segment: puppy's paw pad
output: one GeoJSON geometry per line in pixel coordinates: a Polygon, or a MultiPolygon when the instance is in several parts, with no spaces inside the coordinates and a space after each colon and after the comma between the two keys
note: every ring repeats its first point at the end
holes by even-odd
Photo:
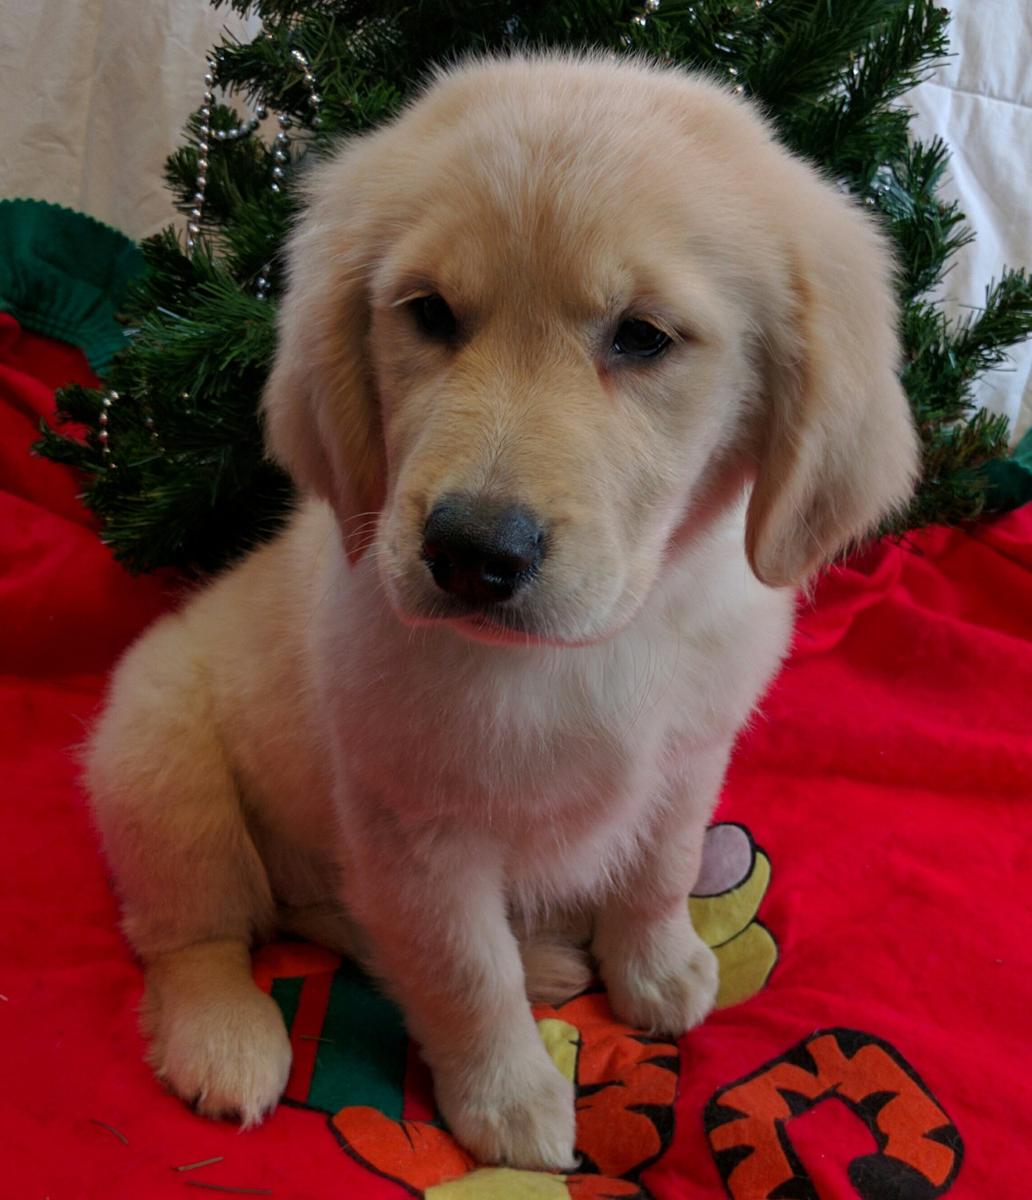
{"type": "Polygon", "coordinates": [[[202,1115],[217,1119],[238,1119],[244,1128],[256,1125],[274,1108],[285,1088],[291,1065],[290,1042],[276,1002],[256,988],[225,1002],[209,1005],[174,1000],[164,1002],[148,1058],[157,1075],[171,1091],[192,1105],[202,1115]]]}

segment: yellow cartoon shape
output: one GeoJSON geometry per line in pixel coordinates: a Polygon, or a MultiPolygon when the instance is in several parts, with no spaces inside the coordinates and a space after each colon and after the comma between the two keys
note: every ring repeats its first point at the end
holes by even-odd
{"type": "Polygon", "coordinates": [[[719,967],[718,1009],[748,1000],[764,986],[777,960],[778,950],[772,935],[757,918],[758,909],[769,885],[771,874],[770,860],[756,845],[746,827],[733,823],[720,823],[707,830],[700,876],[688,903],[694,926],[699,935],[715,952],[719,967]]]}

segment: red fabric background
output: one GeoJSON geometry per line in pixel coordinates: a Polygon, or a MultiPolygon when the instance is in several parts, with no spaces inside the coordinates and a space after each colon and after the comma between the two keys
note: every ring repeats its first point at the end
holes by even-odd
{"type": "MultiPolygon", "coordinates": [[[[736,757],[719,816],[745,823],[773,861],[773,879],[759,916],[778,939],[782,956],[764,993],[719,1015],[685,1039],[675,1144],[644,1178],[658,1200],[712,1200],[724,1194],[705,1138],[701,1113],[713,1091],[760,1067],[821,1026],[849,1026],[885,1038],[907,1060],[956,1123],[965,1142],[965,1160],[950,1200],[1023,1198],[1032,1179],[1029,1014],[1032,1008],[1032,918],[1029,901],[1032,764],[1032,506],[966,535],[931,529],[906,548],[879,547],[862,563],[830,574],[800,626],[797,649],[736,757]]],[[[401,1196],[400,1188],[369,1176],[340,1150],[321,1115],[284,1107],[254,1133],[205,1122],[160,1090],[144,1065],[134,1014],[140,976],[116,929],[116,913],[75,776],[73,748],[98,704],[105,673],[117,653],[170,599],[159,579],[130,579],[113,563],[75,499],[75,482],[66,470],[25,454],[56,383],[90,378],[79,353],[21,332],[9,316],[0,318],[0,940],[0,1194],[17,1198],[150,1200],[199,1194],[171,1166],[222,1154],[204,1180],[263,1188],[290,1200],[401,1196]],[[93,1119],[118,1127],[130,1140],[125,1146],[93,1119]]],[[[855,1198],[844,1169],[850,1157],[874,1149],[870,1134],[838,1104],[823,1106],[789,1124],[791,1138],[825,1200],[855,1198]]]]}

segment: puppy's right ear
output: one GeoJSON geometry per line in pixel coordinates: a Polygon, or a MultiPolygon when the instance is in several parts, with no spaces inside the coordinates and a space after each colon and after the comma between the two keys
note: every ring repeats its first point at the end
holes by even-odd
{"type": "Polygon", "coordinates": [[[385,458],[378,409],[366,350],[369,324],[363,239],[359,219],[343,215],[349,212],[350,151],[315,171],[309,190],[309,205],[286,248],[288,284],[280,306],[277,350],[261,403],[267,450],[303,490],[313,492],[331,503],[341,526],[349,558],[355,562],[369,545],[384,495],[385,458]]]}
{"type": "Polygon", "coordinates": [[[871,531],[883,517],[907,504],[919,473],[919,445],[909,404],[898,380],[897,310],[888,243],[868,218],[801,163],[782,162],[794,202],[777,210],[782,229],[784,265],[764,317],[767,360],[766,414],[757,444],[758,470],[748,509],[746,543],[749,561],[757,578],[772,586],[797,585],[871,531]]]}

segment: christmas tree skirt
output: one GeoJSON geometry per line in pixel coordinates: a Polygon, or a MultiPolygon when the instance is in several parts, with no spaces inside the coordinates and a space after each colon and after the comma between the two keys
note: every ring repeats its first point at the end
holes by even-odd
{"type": "Polygon", "coordinates": [[[615,1022],[599,990],[535,1014],[548,1049],[577,1086],[579,1174],[562,1178],[478,1167],[437,1121],[427,1074],[393,1010],[349,964],[299,942],[264,948],[256,958],[256,976],[283,1008],[296,1055],[284,1105],[256,1131],[202,1120],[158,1086],[145,1064],[136,1015],[142,978],[117,930],[117,914],[75,775],[74,753],[117,651],[175,596],[174,580],[124,575],[95,536],[66,468],[27,457],[41,415],[51,412],[54,385],[91,376],[80,352],[25,332],[8,315],[0,316],[0,868],[5,894],[0,962],[2,1192],[15,1198],[161,1200],[217,1186],[292,1200],[425,1196],[435,1200],[650,1196],[660,1200],[785,1197],[825,1200],[979,1200],[1024,1195],[1032,1172],[1032,1098],[1026,1053],[1032,997],[1032,919],[1027,895],[1032,764],[1032,506],[966,533],[933,529],[828,574],[802,618],[794,654],[737,753],[692,908],[701,932],[719,950],[724,1007],[677,1045],[647,1038],[615,1022]]]}

